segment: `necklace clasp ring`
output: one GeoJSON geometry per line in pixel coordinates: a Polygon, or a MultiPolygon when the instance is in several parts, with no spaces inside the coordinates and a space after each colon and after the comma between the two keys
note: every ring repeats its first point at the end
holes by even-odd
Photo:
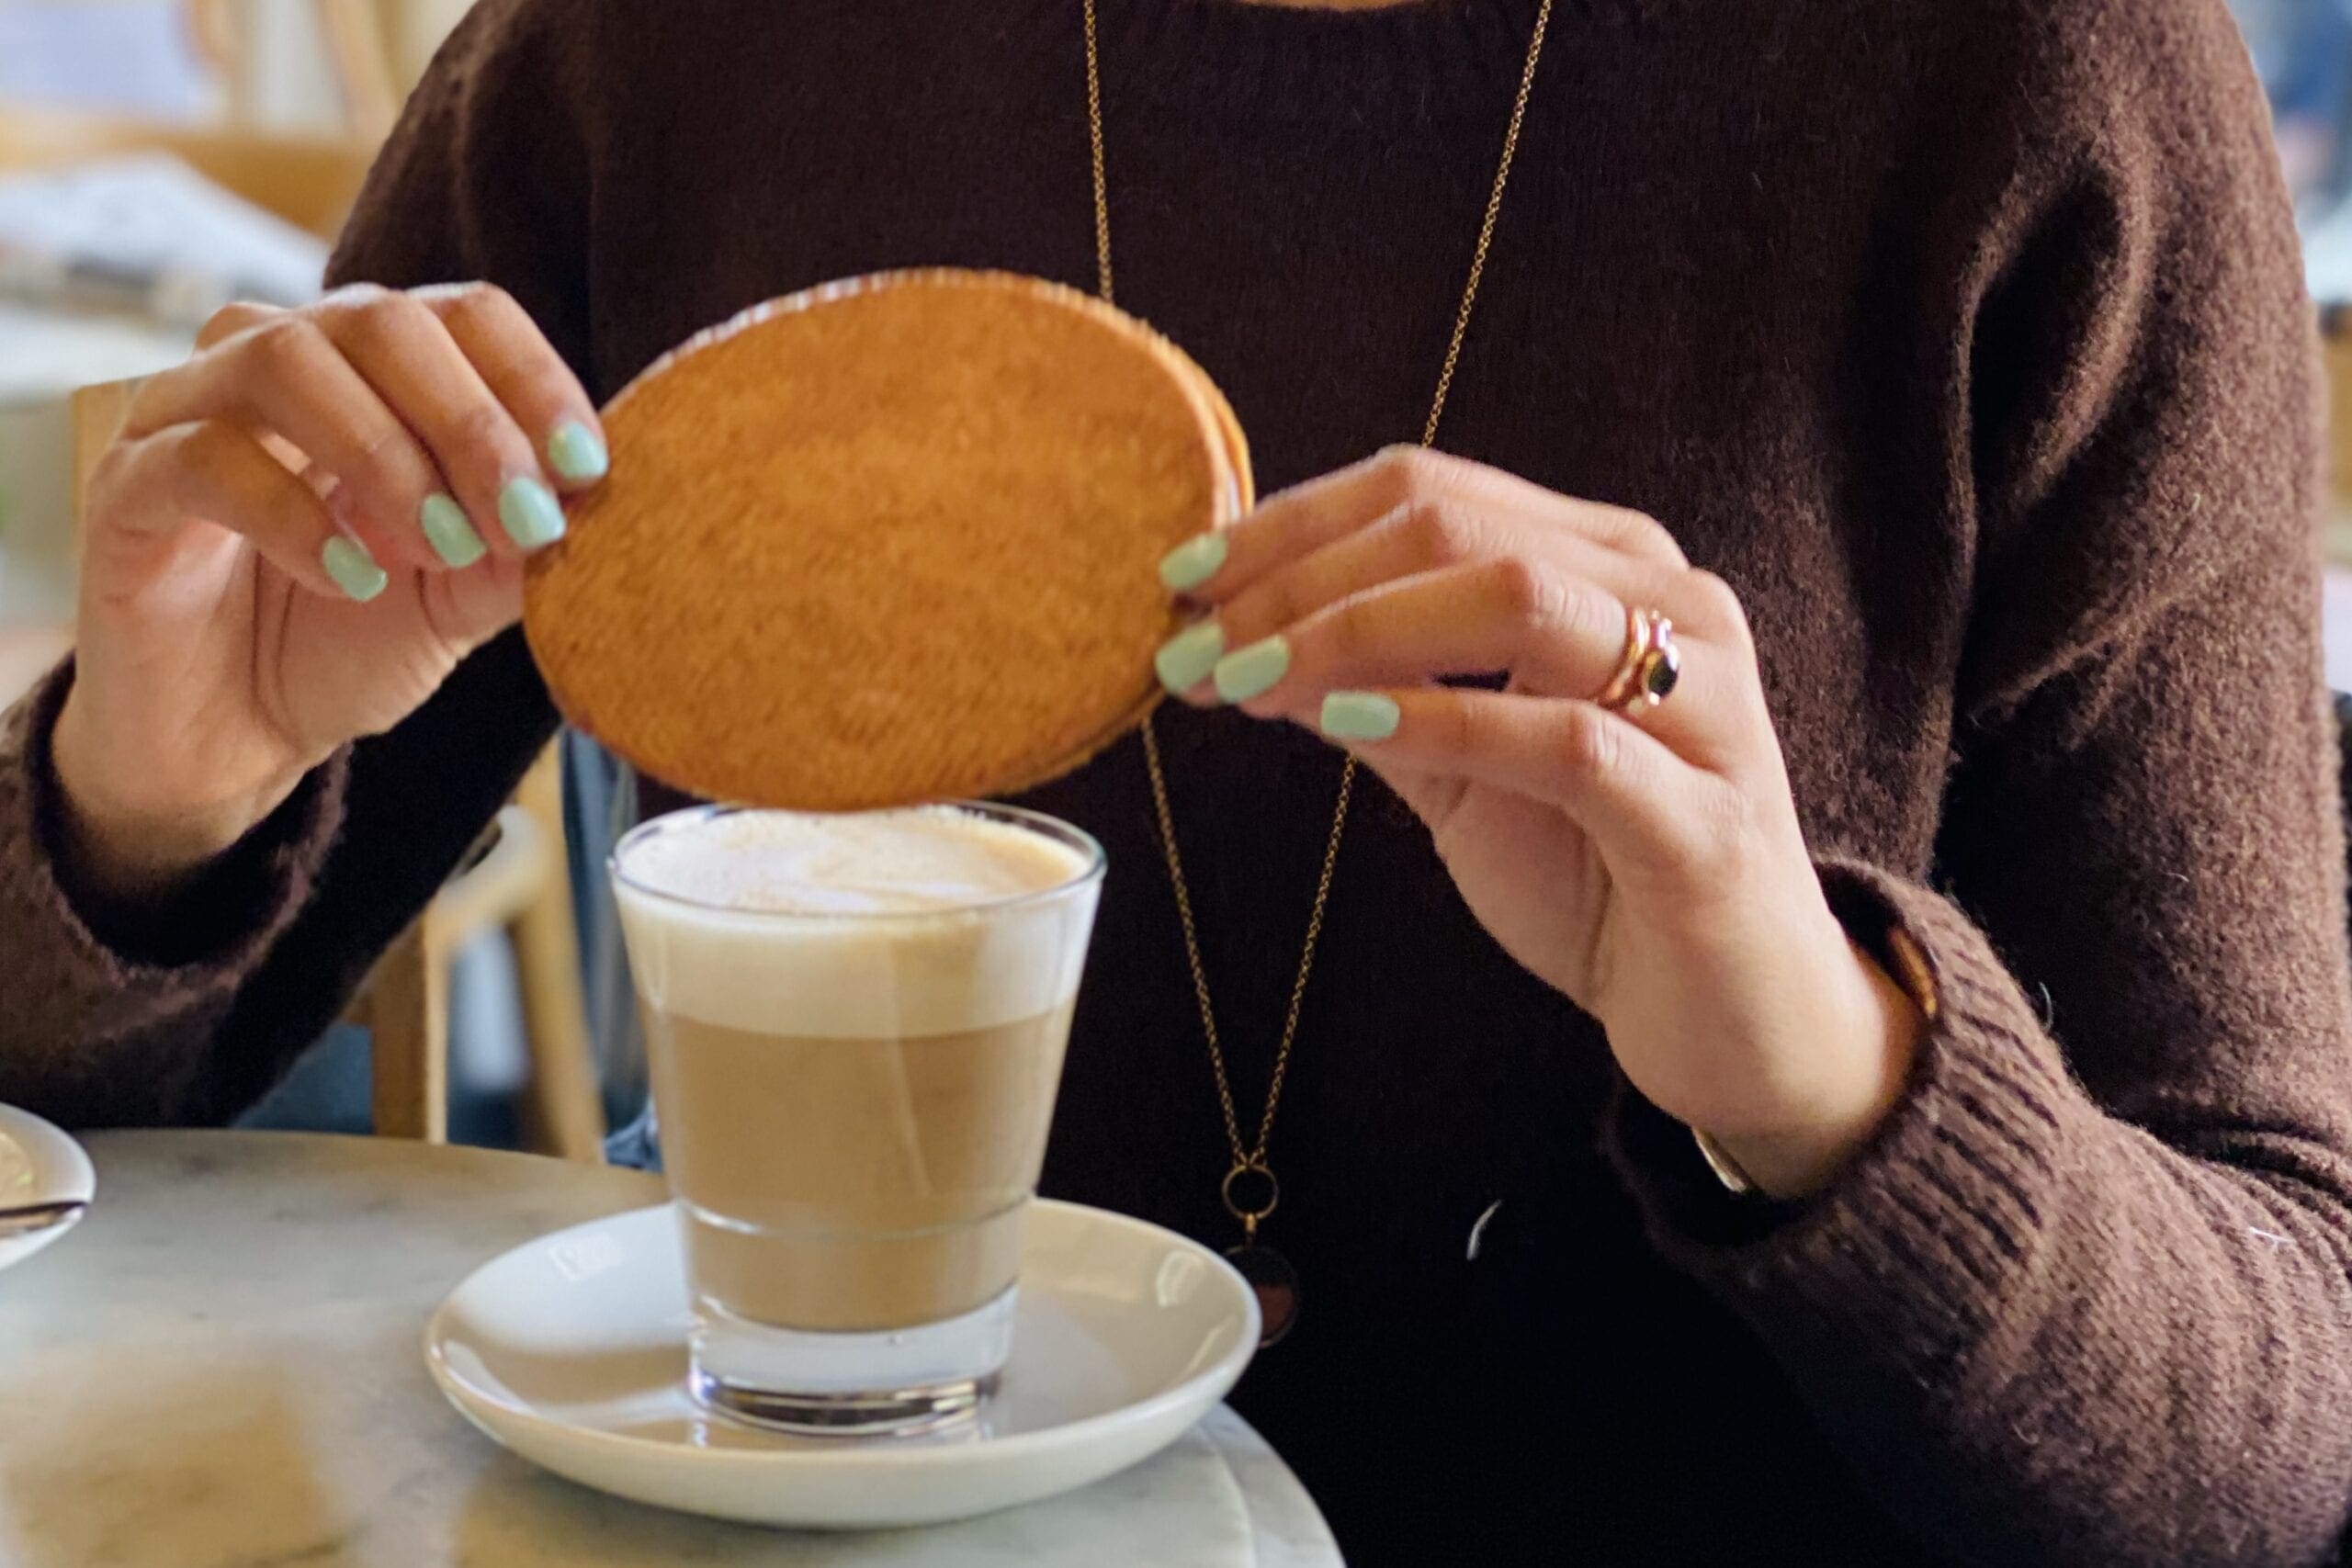
{"type": "Polygon", "coordinates": [[[1220,1190],[1224,1205],[1253,1238],[1257,1225],[1272,1213],[1278,1206],[1280,1198],[1279,1182],[1271,1168],[1260,1159],[1251,1158],[1237,1162],[1223,1180],[1220,1190]],[[1263,1182],[1262,1201],[1252,1201],[1259,1195],[1237,1191],[1237,1183],[1252,1176],[1263,1182]]]}

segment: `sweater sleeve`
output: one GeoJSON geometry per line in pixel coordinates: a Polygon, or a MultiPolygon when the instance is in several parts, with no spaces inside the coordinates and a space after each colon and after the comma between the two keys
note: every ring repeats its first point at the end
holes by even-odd
{"type": "Polygon", "coordinates": [[[2155,6],[2067,4],[2046,8],[2045,79],[2023,82],[2020,154],[1973,319],[1967,411],[1978,531],[1972,622],[1956,675],[1955,760],[1933,867],[1824,862],[1825,886],[1860,940],[1916,949],[1934,1011],[1905,1100],[1831,1190],[1791,1214],[1730,1201],[1693,1156],[1689,1134],[1627,1095],[1615,1151],[1662,1251],[1747,1321],[1911,1526],[1959,1562],[2011,1564],[2306,1564],[2333,1561],[2352,1491],[2352,1023],[2334,725],[2322,692],[2314,519],[2319,496],[2312,318],[2259,99],[2220,0],[2155,6]]]}
{"type": "MultiPolygon", "coordinates": [[[[520,634],[510,631],[467,660],[433,700],[390,733],[360,742],[308,779],[285,807],[164,910],[107,909],[60,875],[48,737],[73,675],[70,663],[0,720],[0,1097],[79,1126],[228,1121],[259,1097],[338,1015],[381,952],[423,908],[503,803],[556,724],[520,634]]],[[[373,171],[330,265],[331,283],[369,281],[395,287],[487,278],[516,296],[575,367],[586,367],[585,291],[577,272],[586,210],[585,161],[571,133],[571,57],[544,0],[481,0],[436,60],[373,171]]]]}

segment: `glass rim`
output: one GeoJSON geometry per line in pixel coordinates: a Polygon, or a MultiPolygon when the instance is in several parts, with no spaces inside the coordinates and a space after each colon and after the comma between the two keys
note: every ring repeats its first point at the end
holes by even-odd
{"type": "Polygon", "coordinates": [[[745,919],[851,924],[950,919],[976,913],[992,914],[1057,901],[1102,882],[1107,870],[1107,854],[1100,841],[1086,830],[1043,812],[993,802],[946,800],[860,813],[817,813],[735,805],[709,804],[684,807],[639,823],[616,841],[605,861],[611,882],[636,897],[682,908],[745,919]],[[933,810],[959,812],[1027,830],[1080,852],[1086,863],[1076,875],[1047,887],[931,909],[801,911],[748,908],[736,904],[700,898],[652,886],[627,873],[623,858],[640,841],[692,825],[733,816],[770,816],[807,818],[875,816],[933,810]]]}

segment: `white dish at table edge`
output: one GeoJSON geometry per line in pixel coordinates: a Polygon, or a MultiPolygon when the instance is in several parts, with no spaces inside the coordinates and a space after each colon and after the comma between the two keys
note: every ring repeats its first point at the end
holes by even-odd
{"type": "MultiPolygon", "coordinates": [[[[75,1140],[45,1120],[16,1108],[0,1104],[0,1211],[37,1204],[93,1201],[96,1192],[96,1173],[87,1154],[75,1140]]],[[[21,1262],[61,1239],[82,1217],[77,1213],[55,1224],[20,1236],[0,1239],[0,1270],[21,1262]]]]}
{"type": "Polygon", "coordinates": [[[1232,1389],[1257,1347],[1261,1320],[1255,1292],[1211,1249],[1145,1222],[1076,1205],[1039,1200],[1028,1219],[1013,1357],[983,1419],[1011,1433],[932,1438],[775,1438],[702,1413],[684,1391],[687,1311],[676,1224],[669,1205],[614,1215],[524,1244],[474,1270],[441,1304],[426,1328],[424,1357],[436,1384],[470,1423],[520,1456],[578,1483],[642,1503],[741,1522],[825,1529],[882,1528],[945,1522],[1054,1496],[1125,1470],[1181,1438],[1232,1389]],[[578,1398],[549,1386],[564,1378],[596,1382],[598,1398],[578,1398]]]}

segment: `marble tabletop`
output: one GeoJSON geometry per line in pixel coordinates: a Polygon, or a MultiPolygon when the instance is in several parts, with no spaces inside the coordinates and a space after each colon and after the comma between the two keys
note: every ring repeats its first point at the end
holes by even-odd
{"type": "Polygon", "coordinates": [[[1222,1409],[1158,1458],[1079,1493],[958,1525],[855,1535],[798,1534],[721,1524],[620,1502],[544,1474],[482,1438],[440,1399],[420,1360],[421,1330],[434,1304],[473,1267],[537,1235],[661,1199],[653,1178],[526,1156],[380,1140],[260,1134],[101,1134],[86,1141],[98,1170],[98,1202],[75,1234],[0,1277],[0,1568],[613,1568],[701,1562],[777,1568],[979,1568],[993,1564],[1335,1568],[1340,1560],[1318,1515],[1285,1466],[1238,1417],[1222,1409]]]}

